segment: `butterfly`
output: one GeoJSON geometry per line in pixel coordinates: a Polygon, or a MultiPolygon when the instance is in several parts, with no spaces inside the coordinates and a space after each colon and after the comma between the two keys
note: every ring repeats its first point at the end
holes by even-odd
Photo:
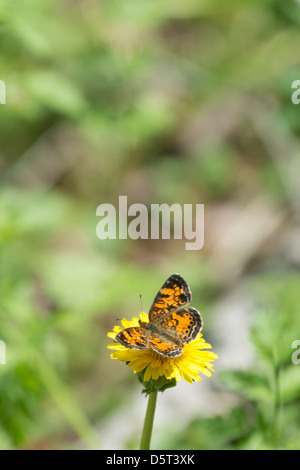
{"type": "Polygon", "coordinates": [[[202,318],[199,312],[195,308],[186,306],[191,302],[192,298],[191,291],[186,281],[178,274],[173,274],[165,282],[157,294],[149,311],[149,322],[144,322],[139,319],[139,326],[127,328],[118,333],[115,339],[122,345],[128,348],[140,350],[146,350],[151,348],[158,353],[164,356],[173,358],[182,354],[184,345],[189,343],[197,337],[203,326],[202,318]]]}

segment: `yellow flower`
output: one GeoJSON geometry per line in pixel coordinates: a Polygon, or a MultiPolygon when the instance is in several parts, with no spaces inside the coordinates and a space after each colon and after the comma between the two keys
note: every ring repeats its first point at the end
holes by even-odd
{"type": "MultiPolygon", "coordinates": [[[[143,382],[147,382],[152,380],[157,381],[161,376],[168,380],[174,380],[180,382],[182,378],[189,383],[202,381],[199,372],[209,377],[214,370],[211,363],[217,358],[217,354],[209,350],[212,346],[205,341],[201,333],[197,338],[189,343],[183,346],[183,352],[180,356],[174,357],[166,357],[156,352],[151,348],[144,350],[130,349],[116,342],[107,346],[114,351],[111,355],[111,359],[117,359],[126,362],[134,373],[139,373],[144,371],[143,382]]],[[[125,319],[121,320],[122,326],[115,326],[112,332],[108,332],[108,337],[114,339],[117,334],[125,328],[134,327],[139,327],[139,318],[134,317],[131,321],[125,319]]],[[[148,315],[142,311],[140,315],[140,320],[144,322],[149,322],[148,315]]]]}

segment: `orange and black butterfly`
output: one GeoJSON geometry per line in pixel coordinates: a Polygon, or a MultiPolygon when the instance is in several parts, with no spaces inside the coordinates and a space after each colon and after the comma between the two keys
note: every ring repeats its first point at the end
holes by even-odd
{"type": "Polygon", "coordinates": [[[116,341],[128,348],[143,350],[151,348],[159,354],[169,357],[176,357],[182,354],[184,345],[189,343],[197,337],[203,326],[202,318],[199,312],[195,308],[186,306],[191,302],[192,297],[190,288],[184,279],[178,274],[172,274],[163,285],[156,296],[152,305],[149,311],[149,322],[143,322],[139,320],[139,327],[126,328],[116,335],[116,341]]]}

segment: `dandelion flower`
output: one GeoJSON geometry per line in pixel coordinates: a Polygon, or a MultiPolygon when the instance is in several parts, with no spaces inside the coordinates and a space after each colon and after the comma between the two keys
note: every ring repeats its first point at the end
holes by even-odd
{"type": "MultiPolygon", "coordinates": [[[[206,343],[201,333],[194,340],[183,346],[183,350],[182,354],[176,357],[168,357],[158,353],[151,348],[145,350],[129,349],[121,344],[114,342],[107,347],[115,352],[111,353],[111,358],[126,362],[134,373],[144,372],[143,382],[147,382],[152,379],[157,381],[159,377],[164,377],[168,380],[174,379],[179,383],[182,377],[186,382],[191,383],[194,381],[202,381],[199,372],[209,377],[214,370],[211,363],[217,358],[217,354],[211,351],[211,345],[206,343]]],[[[139,327],[139,320],[143,322],[148,322],[148,315],[144,312],[140,312],[140,318],[135,317],[130,321],[122,319],[122,326],[115,326],[112,332],[108,332],[108,337],[115,339],[116,335],[125,328],[135,327],[139,327]]]]}

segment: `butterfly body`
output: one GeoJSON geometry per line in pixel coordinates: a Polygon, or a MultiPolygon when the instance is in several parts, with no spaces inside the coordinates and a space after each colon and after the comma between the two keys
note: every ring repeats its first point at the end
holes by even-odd
{"type": "Polygon", "coordinates": [[[139,321],[139,324],[141,327],[153,332],[158,332],[159,330],[159,328],[155,325],[149,322],[145,322],[139,321]]]}

